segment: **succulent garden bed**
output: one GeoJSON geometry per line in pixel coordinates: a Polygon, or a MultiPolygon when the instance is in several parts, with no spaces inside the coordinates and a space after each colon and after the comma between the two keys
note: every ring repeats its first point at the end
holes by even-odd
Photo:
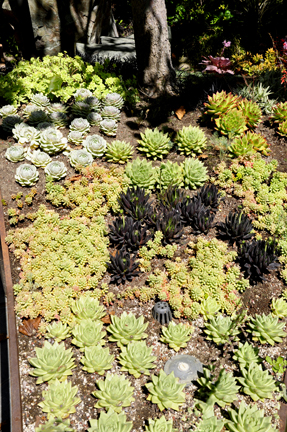
{"type": "Polygon", "coordinates": [[[174,115],[153,130],[144,120],[129,116],[122,110],[121,97],[77,92],[70,105],[51,104],[44,96],[34,96],[29,104],[1,109],[1,185],[11,257],[19,340],[19,348],[24,432],[45,431],[45,421],[54,422],[53,416],[62,419],[54,430],[125,431],[279,431],[278,407],[286,395],[282,382],[287,348],[285,326],[287,313],[286,230],[287,177],[286,132],[287,107],[283,103],[273,110],[272,121],[253,102],[222,93],[210,97],[203,116],[199,109],[189,112],[180,120],[174,115]],[[177,354],[193,355],[204,365],[204,371],[188,388],[163,371],[166,362],[177,354]],[[169,302],[173,313],[172,324],[163,326],[152,317],[152,308],[157,300],[169,302]],[[42,124],[51,121],[57,128],[42,124]]]}

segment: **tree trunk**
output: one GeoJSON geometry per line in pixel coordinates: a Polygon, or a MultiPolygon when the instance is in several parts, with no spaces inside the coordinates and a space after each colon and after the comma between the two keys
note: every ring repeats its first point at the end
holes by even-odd
{"type": "Polygon", "coordinates": [[[139,72],[139,78],[140,82],[147,91],[150,96],[166,93],[172,94],[175,81],[175,71],[172,64],[171,55],[171,50],[168,36],[167,15],[166,8],[164,0],[131,0],[134,28],[135,42],[139,72]]]}
{"type": "Polygon", "coordinates": [[[91,32],[88,38],[88,43],[90,44],[94,43],[99,44],[100,42],[100,38],[102,35],[115,37],[119,37],[117,30],[111,7],[111,0],[99,0],[98,4],[94,7],[93,11],[95,15],[95,21],[91,32]]]}

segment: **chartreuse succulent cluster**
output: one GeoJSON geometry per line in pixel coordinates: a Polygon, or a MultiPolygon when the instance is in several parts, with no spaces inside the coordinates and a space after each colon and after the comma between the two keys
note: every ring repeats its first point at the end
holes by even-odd
{"type": "Polygon", "coordinates": [[[252,362],[255,363],[259,363],[260,359],[258,355],[259,351],[258,347],[253,347],[252,345],[245,341],[244,345],[240,342],[237,350],[235,350],[234,354],[233,359],[239,362],[240,367],[247,368],[252,362]]]}
{"type": "Polygon", "coordinates": [[[128,344],[132,341],[138,341],[147,337],[145,331],[148,327],[148,323],[144,323],[144,316],[137,318],[131,313],[127,314],[124,310],[120,317],[113,315],[111,317],[112,322],[107,329],[111,335],[108,339],[112,342],[117,342],[118,346],[121,347],[128,344]]]}
{"type": "Polygon", "coordinates": [[[149,423],[145,428],[145,432],[177,432],[178,430],[173,428],[173,422],[174,421],[170,420],[167,421],[163,415],[161,418],[153,420],[151,419],[149,419],[149,423]]]}
{"type": "Polygon", "coordinates": [[[272,426],[272,417],[264,417],[264,409],[258,409],[256,404],[252,406],[246,405],[245,401],[241,401],[239,409],[229,409],[228,412],[231,420],[225,423],[226,428],[231,432],[243,432],[247,431],[254,432],[277,432],[272,426]]]}
{"type": "Polygon", "coordinates": [[[158,376],[153,375],[151,376],[152,382],[150,382],[145,385],[150,393],[146,399],[157,405],[161,412],[165,409],[173,409],[177,411],[179,410],[181,405],[185,402],[185,393],[181,390],[183,390],[186,384],[178,384],[179,379],[175,377],[173,371],[168,375],[161,369],[158,376]]]}
{"type": "Polygon", "coordinates": [[[66,418],[72,413],[76,412],[75,406],[81,402],[80,398],[76,396],[78,389],[75,385],[73,388],[70,381],[59,382],[57,378],[49,384],[48,389],[43,391],[42,394],[44,400],[38,404],[47,415],[48,419],[52,417],[66,418]]]}
{"type": "Polygon", "coordinates": [[[272,316],[272,314],[266,315],[264,313],[261,315],[256,315],[255,319],[251,316],[249,325],[250,329],[246,331],[252,333],[252,340],[258,341],[262,344],[268,343],[273,346],[276,342],[278,343],[282,342],[282,338],[286,337],[287,333],[282,330],[285,326],[285,322],[279,322],[277,317],[272,316]]]}
{"type": "Polygon", "coordinates": [[[262,371],[262,365],[253,362],[248,365],[248,368],[241,367],[241,372],[243,376],[238,378],[239,383],[243,386],[242,388],[243,392],[251,397],[255,401],[259,400],[263,400],[266,398],[273,399],[273,392],[277,390],[275,379],[269,374],[268,370],[262,371]]]}
{"type": "Polygon", "coordinates": [[[287,102],[279,102],[273,109],[272,114],[270,118],[271,122],[276,124],[278,126],[278,130],[277,130],[279,134],[285,137],[287,136],[287,102]]]}
{"type": "Polygon", "coordinates": [[[177,324],[176,325],[174,321],[170,321],[168,327],[162,327],[162,336],[160,339],[160,341],[170,345],[168,346],[178,352],[180,348],[184,348],[187,346],[187,342],[191,339],[191,335],[194,329],[190,325],[186,325],[182,323],[177,324]]]}
{"type": "Polygon", "coordinates": [[[107,145],[105,156],[105,159],[109,162],[124,164],[125,163],[132,157],[134,151],[132,146],[128,143],[124,141],[115,140],[107,145]]]}
{"type": "Polygon", "coordinates": [[[216,317],[210,317],[208,322],[205,323],[205,330],[204,330],[207,335],[207,340],[213,340],[217,344],[224,344],[229,341],[229,337],[236,337],[240,332],[237,325],[236,321],[231,319],[230,317],[225,317],[219,313],[216,317]]]}
{"type": "Polygon", "coordinates": [[[168,154],[172,147],[173,147],[173,143],[171,142],[170,138],[167,133],[160,132],[156,127],[154,130],[150,129],[146,129],[144,133],[140,133],[141,138],[138,142],[139,145],[137,149],[146,154],[147,157],[154,159],[161,159],[168,154]]]}
{"type": "Polygon", "coordinates": [[[89,422],[91,427],[86,430],[89,432],[106,432],[110,431],[123,432],[130,432],[133,426],[133,422],[126,422],[126,415],[123,413],[118,414],[111,408],[109,408],[107,413],[101,412],[98,420],[90,419],[89,422]]]}
{"type": "Polygon", "coordinates": [[[100,305],[98,299],[93,298],[89,295],[82,295],[80,298],[73,302],[71,307],[73,312],[76,317],[77,321],[85,320],[86,319],[90,319],[95,321],[99,321],[103,317],[106,315],[104,306],[100,305]]]}
{"type": "Polygon", "coordinates": [[[182,130],[178,131],[176,136],[175,141],[180,152],[182,154],[194,156],[197,154],[202,153],[207,144],[207,139],[203,130],[198,127],[192,126],[191,125],[187,127],[183,126],[182,130]]]}
{"type": "Polygon", "coordinates": [[[76,324],[72,331],[73,336],[72,343],[79,347],[80,351],[84,351],[84,348],[94,346],[99,344],[103,345],[107,342],[103,339],[107,333],[104,331],[102,331],[103,326],[103,322],[97,322],[90,319],[82,319],[79,324],[76,324]]]}
{"type": "Polygon", "coordinates": [[[46,338],[51,338],[55,339],[56,342],[59,342],[69,337],[70,337],[70,329],[67,325],[66,323],[62,323],[61,321],[54,321],[53,323],[47,326],[47,332],[45,335],[46,338]]]}
{"type": "Polygon", "coordinates": [[[105,371],[112,368],[112,364],[114,360],[114,356],[109,354],[109,348],[104,348],[100,345],[92,345],[84,347],[84,355],[81,359],[81,363],[83,364],[83,370],[84,370],[90,373],[97,373],[100,375],[104,375],[105,371]]]}

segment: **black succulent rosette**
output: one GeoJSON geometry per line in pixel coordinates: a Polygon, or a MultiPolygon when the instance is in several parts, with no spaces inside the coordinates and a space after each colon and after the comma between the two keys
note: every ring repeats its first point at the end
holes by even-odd
{"type": "Polygon", "coordinates": [[[163,234],[163,244],[166,245],[166,244],[179,241],[183,234],[183,225],[181,221],[180,213],[175,209],[168,211],[167,209],[163,209],[158,215],[158,218],[156,224],[156,231],[161,231],[163,234]]]}
{"type": "Polygon", "coordinates": [[[194,234],[200,234],[202,233],[207,234],[209,230],[213,227],[213,223],[215,215],[215,214],[211,212],[212,211],[208,209],[204,209],[195,215],[192,222],[191,226],[194,234]]]}
{"type": "Polygon", "coordinates": [[[181,203],[184,202],[185,198],[185,193],[179,188],[175,186],[169,186],[165,191],[161,192],[158,196],[158,198],[161,204],[166,208],[170,210],[181,207],[181,203]]]}
{"type": "Polygon", "coordinates": [[[201,199],[202,204],[214,212],[216,212],[220,203],[223,199],[216,185],[212,184],[213,185],[207,185],[201,188],[201,189],[194,198],[197,199],[201,199]]]}
{"type": "Polygon", "coordinates": [[[202,202],[201,198],[185,198],[181,204],[180,210],[181,214],[181,218],[184,224],[193,226],[194,222],[194,218],[199,214],[205,211],[206,209],[202,202]]]}
{"type": "Polygon", "coordinates": [[[141,221],[135,221],[130,217],[118,217],[113,223],[113,225],[109,225],[110,230],[109,235],[110,240],[114,243],[115,247],[120,248],[131,250],[137,250],[144,245],[151,239],[152,235],[147,232],[148,228],[146,225],[142,225],[141,221]]]}
{"type": "Polygon", "coordinates": [[[135,261],[135,257],[131,257],[127,251],[123,250],[118,250],[114,253],[110,253],[110,262],[107,263],[108,267],[107,268],[111,274],[111,278],[110,282],[118,285],[123,284],[127,281],[131,281],[134,277],[138,276],[140,272],[137,270],[139,263],[135,261]]]}
{"type": "Polygon", "coordinates": [[[242,241],[251,239],[254,235],[252,222],[247,215],[242,212],[237,211],[236,213],[230,212],[224,222],[217,223],[216,228],[217,226],[218,235],[224,239],[228,240],[230,244],[237,243],[242,241]]]}
{"type": "Polygon", "coordinates": [[[141,221],[145,220],[152,210],[152,206],[149,202],[151,196],[145,191],[147,190],[137,187],[128,188],[128,189],[125,193],[121,192],[118,199],[118,202],[121,208],[123,209],[124,213],[131,217],[135,220],[139,220],[141,221]]]}

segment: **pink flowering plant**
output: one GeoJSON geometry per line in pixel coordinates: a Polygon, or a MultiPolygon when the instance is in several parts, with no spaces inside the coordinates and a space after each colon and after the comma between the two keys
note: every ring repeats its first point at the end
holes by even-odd
{"type": "Polygon", "coordinates": [[[231,43],[230,41],[223,40],[223,47],[221,52],[220,57],[214,57],[210,55],[208,57],[204,57],[204,60],[199,64],[202,64],[206,66],[203,72],[211,72],[221,74],[227,74],[225,73],[233,74],[231,62],[230,62],[229,58],[223,57],[224,52],[226,48],[230,47],[231,43]]]}

